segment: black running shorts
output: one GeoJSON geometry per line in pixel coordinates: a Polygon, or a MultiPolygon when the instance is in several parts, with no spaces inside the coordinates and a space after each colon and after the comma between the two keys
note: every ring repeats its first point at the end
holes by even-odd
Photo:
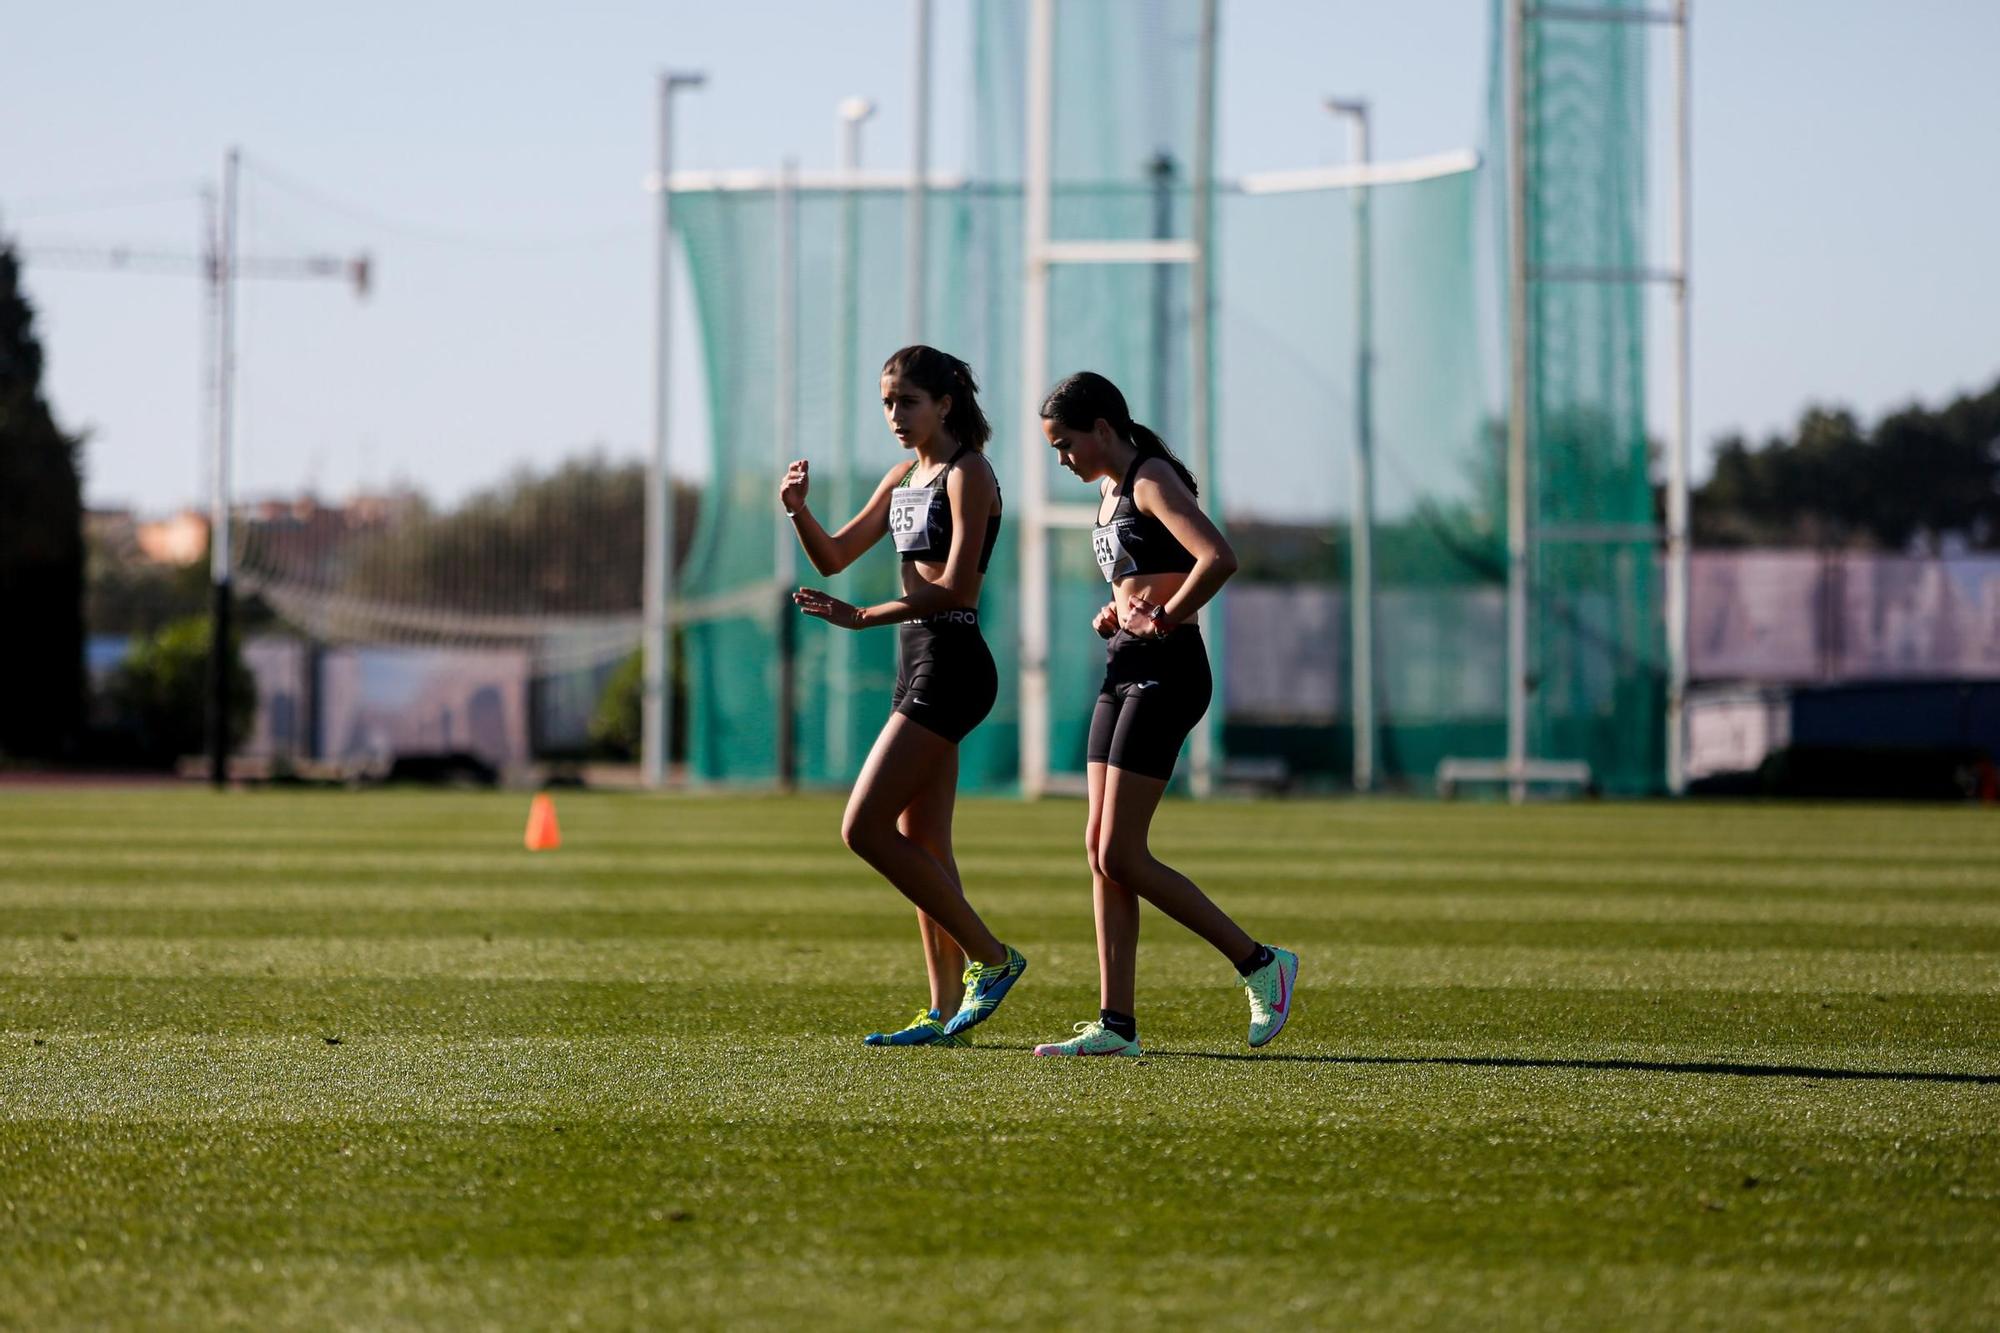
{"type": "Polygon", "coordinates": [[[979,627],[976,610],[947,611],[900,626],[899,672],[893,698],[893,709],[952,743],[959,743],[990,713],[998,694],[997,668],[979,627]]]}
{"type": "Polygon", "coordinates": [[[1137,638],[1120,629],[1109,642],[1105,677],[1096,702],[1087,740],[1086,760],[1165,781],[1171,778],[1182,743],[1206,713],[1212,694],[1212,680],[1207,655],[1198,628],[1185,625],[1162,640],[1137,638]]]}

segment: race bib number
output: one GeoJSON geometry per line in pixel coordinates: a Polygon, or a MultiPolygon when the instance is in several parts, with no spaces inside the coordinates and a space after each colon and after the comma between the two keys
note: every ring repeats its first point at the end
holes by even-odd
{"type": "Polygon", "coordinates": [[[889,530],[898,552],[922,552],[932,549],[934,532],[937,525],[936,513],[939,502],[948,502],[944,489],[935,487],[900,487],[893,490],[889,515],[889,530]]]}
{"type": "Polygon", "coordinates": [[[1122,541],[1116,524],[1107,524],[1093,528],[1093,547],[1095,558],[1107,582],[1114,582],[1119,578],[1132,573],[1136,567],[1136,561],[1127,551],[1122,541]]]}

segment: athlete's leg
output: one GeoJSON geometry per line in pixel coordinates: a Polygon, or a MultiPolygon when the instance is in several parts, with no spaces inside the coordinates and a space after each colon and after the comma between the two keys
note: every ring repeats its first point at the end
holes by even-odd
{"type": "Polygon", "coordinates": [[[1108,879],[1141,897],[1216,947],[1232,965],[1255,953],[1259,945],[1185,876],[1152,856],[1148,844],[1150,822],[1167,785],[1167,781],[1108,766],[1097,841],[1098,862],[1108,879]]]}
{"type": "MultiPolygon", "coordinates": [[[[952,851],[951,835],[958,771],[958,750],[952,746],[941,780],[924,785],[900,815],[896,824],[905,837],[937,859],[963,898],[963,886],[952,851]]],[[[928,973],[931,1009],[947,1016],[955,1010],[966,957],[953,938],[935,919],[919,907],[917,917],[928,973]]]]}
{"type": "Polygon", "coordinates": [[[917,844],[898,827],[899,815],[924,793],[955,789],[955,745],[900,713],[892,714],[874,745],[850,796],[841,827],[843,841],[932,919],[973,959],[992,966],[1007,962],[1008,952],[968,904],[953,874],[933,854],[917,844]]]}
{"type": "Polygon", "coordinates": [[[1101,865],[1099,852],[1108,767],[1102,762],[1091,762],[1086,765],[1089,807],[1086,831],[1086,854],[1091,871],[1100,972],[1100,1008],[1124,1015],[1135,1015],[1136,955],[1139,932],[1139,898],[1132,890],[1106,876],[1101,865]]]}

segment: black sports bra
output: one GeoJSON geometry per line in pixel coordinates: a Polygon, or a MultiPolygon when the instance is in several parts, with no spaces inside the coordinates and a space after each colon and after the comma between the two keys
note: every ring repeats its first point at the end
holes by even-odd
{"type": "Polygon", "coordinates": [[[1121,483],[1111,515],[1093,529],[1093,552],[1106,581],[1114,583],[1125,577],[1170,572],[1186,572],[1194,569],[1195,559],[1158,518],[1139,511],[1132,497],[1132,486],[1139,469],[1149,458],[1143,455],[1134,459],[1121,483]]]}
{"type": "MultiPolygon", "coordinates": [[[[902,485],[892,491],[888,528],[903,562],[927,561],[942,562],[949,557],[953,536],[953,520],[944,481],[947,474],[973,447],[965,444],[927,484],[920,486],[902,485]]],[[[979,573],[986,573],[1002,522],[996,484],[996,505],[989,515],[978,564],[979,573]]],[[[905,481],[914,475],[917,465],[913,463],[905,481]]]]}

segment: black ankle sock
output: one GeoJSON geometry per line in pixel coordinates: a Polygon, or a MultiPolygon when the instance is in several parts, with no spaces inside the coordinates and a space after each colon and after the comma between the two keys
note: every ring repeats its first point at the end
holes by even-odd
{"type": "Polygon", "coordinates": [[[1136,1020],[1134,1016],[1106,1009],[1100,1009],[1101,1023],[1103,1027],[1128,1041],[1136,1041],[1136,1020]]]}
{"type": "Polygon", "coordinates": [[[1237,961],[1234,965],[1239,974],[1246,977],[1271,963],[1274,956],[1267,946],[1260,944],[1245,959],[1237,961]]]}

